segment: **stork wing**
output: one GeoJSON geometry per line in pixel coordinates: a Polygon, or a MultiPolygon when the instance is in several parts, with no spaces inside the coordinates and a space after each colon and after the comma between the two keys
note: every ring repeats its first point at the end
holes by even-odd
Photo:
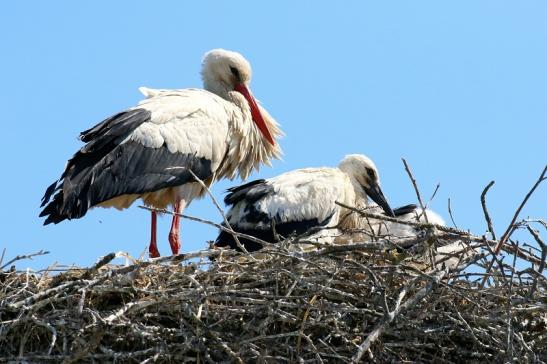
{"type": "MultiPolygon", "coordinates": [[[[236,231],[257,237],[265,241],[276,242],[274,232],[285,237],[294,234],[302,234],[313,228],[328,226],[335,220],[340,207],[335,204],[335,200],[344,200],[345,177],[337,170],[329,168],[317,168],[315,169],[303,169],[287,173],[268,180],[258,180],[230,189],[230,193],[226,196],[225,203],[233,205],[227,215],[230,224],[236,231]]],[[[222,231],[216,239],[215,245],[237,248],[235,241],[230,234],[222,231]]],[[[259,244],[244,238],[240,240],[250,252],[262,248],[259,244]]]]}
{"type": "Polygon", "coordinates": [[[68,162],[65,170],[60,179],[47,189],[42,202],[42,206],[49,202],[42,212],[40,216],[48,216],[44,224],[57,223],[65,219],[78,218],[84,215],[89,208],[112,198],[128,194],[140,194],[168,187],[181,185],[193,179],[187,169],[191,169],[201,180],[210,177],[218,168],[226,151],[227,145],[228,123],[231,104],[213,94],[202,90],[189,89],[169,93],[162,92],[141,102],[138,107],[115,115],[81,134],[81,138],[86,144],[68,162]],[[57,191],[51,203],[49,197],[57,191]]]}
{"type": "Polygon", "coordinates": [[[268,220],[274,220],[276,224],[289,223],[302,223],[306,229],[311,225],[315,226],[326,225],[330,219],[340,208],[335,204],[335,200],[344,200],[343,195],[345,191],[345,176],[336,169],[328,168],[309,168],[286,173],[270,180],[274,191],[255,202],[256,209],[267,216],[268,220]]]}

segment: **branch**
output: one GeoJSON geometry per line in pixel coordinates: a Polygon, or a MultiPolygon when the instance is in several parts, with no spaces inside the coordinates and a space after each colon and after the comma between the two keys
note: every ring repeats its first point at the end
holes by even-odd
{"type": "Polygon", "coordinates": [[[419,203],[422,211],[424,214],[424,216],[426,223],[429,223],[428,218],[426,213],[425,215],[425,207],[422,200],[416,181],[405,159],[403,158],[402,157],[403,164],[404,162],[405,169],[411,181],[415,191],[419,203]]]}
{"type": "MultiPolygon", "coordinates": [[[[516,227],[515,223],[522,209],[538,186],[546,179],[545,175],[547,172],[547,165],[546,165],[538,179],[533,186],[529,191],[517,209],[508,227],[505,232],[502,236],[499,242],[494,249],[494,254],[498,254],[509,238],[516,227]]],[[[487,280],[495,260],[493,258],[489,264],[486,270],[486,274],[483,279],[481,283],[481,287],[483,287],[487,280]]]]}
{"type": "Polygon", "coordinates": [[[533,193],[542,182],[547,179],[545,175],[547,172],[547,164],[536,182],[527,194],[517,209],[510,224],[505,232],[502,236],[498,245],[494,250],[495,253],[498,254],[502,246],[506,243],[510,236],[515,225],[515,223],[522,209],[525,205],[533,193]]]}
{"type": "Polygon", "coordinates": [[[491,219],[486,206],[486,194],[490,188],[494,185],[495,181],[491,181],[485,188],[481,194],[481,203],[486,222],[487,222],[487,227],[493,239],[496,240],[496,238],[491,219]]]}
{"type": "MultiPolygon", "coordinates": [[[[32,260],[33,257],[38,256],[46,255],[50,253],[51,252],[47,251],[40,250],[39,252],[31,254],[25,255],[18,255],[14,258],[7,262],[7,263],[0,267],[0,271],[4,269],[4,268],[17,261],[27,259],[32,260]]],[[[2,254],[3,258],[4,254],[2,254]]]]}
{"type": "MultiPolygon", "coordinates": [[[[448,268],[439,272],[432,276],[430,281],[427,286],[418,291],[413,297],[402,304],[400,304],[402,298],[406,292],[408,286],[405,286],[401,291],[394,310],[386,314],[383,320],[380,321],[359,347],[357,352],[352,359],[350,363],[359,363],[364,353],[369,350],[371,345],[378,339],[396,317],[406,309],[417,304],[422,299],[429,295],[448,272],[448,268]]],[[[417,277],[415,280],[422,277],[417,277]]]]}
{"type": "MultiPolygon", "coordinates": [[[[229,230],[227,231],[230,232],[230,231],[234,232],[223,210],[220,206],[215,198],[209,189],[201,179],[196,175],[194,173],[191,169],[188,169],[189,172],[194,178],[204,189],[211,198],[214,204],[221,215],[223,219],[224,223],[229,230]]],[[[249,253],[244,246],[239,240],[236,234],[231,233],[237,246],[246,254],[249,255],[249,253]]],[[[251,260],[254,260],[254,257],[251,257],[251,260]]]]}

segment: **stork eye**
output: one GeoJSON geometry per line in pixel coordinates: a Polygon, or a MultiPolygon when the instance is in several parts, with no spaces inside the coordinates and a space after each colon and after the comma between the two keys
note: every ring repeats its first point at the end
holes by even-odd
{"type": "Polygon", "coordinates": [[[239,82],[241,82],[240,74],[238,69],[236,67],[230,66],[230,70],[233,75],[237,80],[239,82]]]}
{"type": "Polygon", "coordinates": [[[371,180],[376,180],[376,174],[374,170],[375,169],[369,168],[371,167],[367,167],[365,168],[368,175],[371,180]]]}

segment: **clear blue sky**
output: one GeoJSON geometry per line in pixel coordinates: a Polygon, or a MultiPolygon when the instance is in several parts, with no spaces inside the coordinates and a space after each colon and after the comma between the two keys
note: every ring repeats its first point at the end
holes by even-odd
{"type": "MultiPolygon", "coordinates": [[[[251,177],[270,177],[295,168],[336,164],[347,153],[365,153],[377,162],[386,196],[393,206],[417,201],[401,162],[401,156],[409,161],[423,194],[429,196],[438,182],[442,186],[431,206],[448,220],[447,201],[450,197],[457,225],[481,235],[486,230],[478,196],[491,179],[497,182],[489,194],[489,206],[498,234],[502,233],[516,208],[547,162],[547,1],[446,1],[352,1],[336,7],[334,2],[300,1],[253,2],[109,1],[3,2],[0,8],[0,97],[2,134],[0,190],[2,194],[0,248],[7,248],[7,257],[44,249],[52,254],[18,266],[41,268],[53,263],[88,265],[107,252],[124,250],[136,257],[148,247],[150,214],[135,207],[125,211],[94,209],[83,218],[44,227],[38,217],[40,200],[46,187],[61,174],[66,160],[82,145],[77,139],[79,132],[140,100],[139,86],[162,88],[200,87],[200,61],[205,50],[220,47],[239,51],[249,59],[254,69],[253,91],[280,123],[287,136],[280,142],[286,157],[251,177]]],[[[183,251],[204,248],[216,235],[216,229],[183,220],[183,251]]],[[[546,218],[547,187],[541,187],[522,214],[546,218]]],[[[210,200],[195,201],[185,212],[215,221],[221,221],[210,200]]],[[[167,237],[169,218],[164,216],[159,227],[159,250],[164,254],[170,253],[167,237]]],[[[212,190],[220,201],[226,188],[240,181],[221,181],[212,190]]]]}

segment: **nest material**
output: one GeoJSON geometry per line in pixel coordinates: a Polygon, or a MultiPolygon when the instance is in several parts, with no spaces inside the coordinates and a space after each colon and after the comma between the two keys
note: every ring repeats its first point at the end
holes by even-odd
{"type": "MultiPolygon", "coordinates": [[[[0,362],[48,363],[103,362],[356,362],[367,360],[382,362],[416,361],[421,362],[541,362],[547,359],[547,320],[546,279],[542,274],[543,266],[523,260],[519,264],[499,262],[504,269],[493,270],[482,287],[484,268],[490,261],[488,253],[475,254],[479,248],[486,252],[493,243],[483,238],[467,237],[461,240],[472,247],[472,254],[455,253],[452,257],[464,258],[449,267],[424,253],[432,242],[443,245],[463,238],[455,234],[435,232],[417,240],[410,250],[399,248],[385,240],[358,244],[330,246],[307,252],[296,252],[286,242],[249,256],[232,252],[206,251],[119,266],[109,264],[116,254],[110,254],[90,269],[74,269],[55,275],[48,271],[34,274],[17,272],[0,273],[0,362]]],[[[520,249],[520,256],[537,259],[520,249]]],[[[520,248],[512,246],[515,257],[520,248]]]]}

